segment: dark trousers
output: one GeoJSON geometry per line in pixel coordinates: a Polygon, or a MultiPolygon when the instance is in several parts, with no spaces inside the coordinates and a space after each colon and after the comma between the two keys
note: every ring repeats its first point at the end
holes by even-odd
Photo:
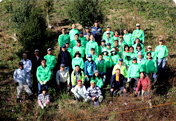
{"type": "Polygon", "coordinates": [[[136,90],[139,79],[140,78],[132,78],[129,80],[131,80],[129,84],[130,90],[132,93],[134,87],[134,90],[136,90]]]}
{"type": "Polygon", "coordinates": [[[88,76],[86,79],[85,77],[84,84],[87,90],[87,88],[91,86],[90,85],[91,77],[93,76],[88,76]]]}
{"type": "Polygon", "coordinates": [[[42,87],[45,87],[48,91],[48,84],[46,83],[45,85],[41,85],[39,81],[38,84],[38,96],[41,92],[42,87]]]}

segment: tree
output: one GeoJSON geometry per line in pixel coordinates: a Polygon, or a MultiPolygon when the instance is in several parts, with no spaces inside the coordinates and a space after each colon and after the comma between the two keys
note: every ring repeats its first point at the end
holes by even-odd
{"type": "Polygon", "coordinates": [[[69,2],[67,7],[66,8],[67,16],[68,16],[70,21],[72,22],[76,22],[80,24],[84,27],[87,26],[91,26],[94,22],[96,20],[100,21],[104,21],[105,19],[105,17],[102,11],[102,7],[100,6],[98,1],[86,0],[82,0],[80,1],[71,1],[69,2]]]}
{"type": "Polygon", "coordinates": [[[47,48],[54,48],[52,47],[56,44],[55,43],[53,40],[53,33],[47,29],[45,17],[44,17],[42,8],[38,5],[39,6],[36,6],[35,1],[26,0],[22,1],[20,0],[17,2],[18,6],[14,5],[16,4],[14,3],[12,12],[11,13],[11,19],[13,23],[14,24],[12,24],[15,29],[18,36],[18,42],[19,40],[23,47],[23,50],[21,51],[28,51],[32,55],[35,49],[39,49],[42,54],[46,53],[47,48]]]}
{"type": "Polygon", "coordinates": [[[50,26],[49,21],[49,14],[51,14],[53,10],[53,4],[54,6],[53,0],[45,0],[44,5],[44,9],[46,13],[47,17],[47,22],[48,28],[50,26]]]}

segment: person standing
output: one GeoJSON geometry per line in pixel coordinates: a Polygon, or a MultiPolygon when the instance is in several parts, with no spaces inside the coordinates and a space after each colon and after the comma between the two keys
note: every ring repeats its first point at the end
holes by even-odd
{"type": "Polygon", "coordinates": [[[32,65],[33,77],[33,86],[34,92],[37,92],[38,90],[38,84],[36,74],[37,69],[41,64],[41,57],[39,55],[39,51],[37,48],[34,53],[34,55],[31,60],[32,61],[32,65]]]}
{"type": "Polygon", "coordinates": [[[110,31],[106,31],[106,35],[103,39],[105,40],[107,46],[107,43],[111,43],[112,46],[114,42],[113,36],[112,38],[110,35],[110,31]]]}
{"type": "Polygon", "coordinates": [[[46,87],[47,91],[48,89],[48,83],[51,78],[51,71],[50,66],[49,68],[46,64],[46,60],[44,59],[41,60],[41,65],[37,68],[37,72],[36,72],[38,83],[38,96],[41,92],[42,87],[46,87]]]}
{"type": "Polygon", "coordinates": [[[159,45],[156,47],[155,52],[158,59],[157,61],[158,63],[157,72],[158,76],[161,72],[163,76],[165,75],[166,63],[167,62],[168,50],[166,46],[164,45],[163,44],[163,40],[161,40],[163,39],[159,40],[159,45]]]}
{"type": "Polygon", "coordinates": [[[123,38],[126,44],[130,47],[132,45],[132,41],[131,40],[132,34],[130,33],[128,33],[127,29],[124,29],[124,33],[123,38]]]}
{"type": "Polygon", "coordinates": [[[97,56],[99,53],[99,49],[98,45],[96,41],[94,41],[94,35],[91,34],[90,37],[90,41],[87,43],[86,48],[86,55],[91,54],[91,48],[95,48],[95,52],[97,56]]]}
{"type": "Polygon", "coordinates": [[[85,47],[83,45],[82,47],[81,40],[77,40],[77,43],[75,47],[73,47],[73,53],[72,53],[74,56],[77,51],[81,54],[81,58],[83,58],[84,60],[85,54],[85,47]]]}
{"type": "Polygon", "coordinates": [[[69,31],[70,41],[74,40],[75,36],[75,34],[78,34],[79,36],[79,32],[76,28],[76,25],[74,24],[72,24],[72,29],[69,31]]]}
{"type": "Polygon", "coordinates": [[[79,40],[81,40],[81,45],[84,47],[86,47],[87,42],[87,38],[83,36],[83,32],[81,31],[79,35],[79,40]]]}
{"type": "Polygon", "coordinates": [[[31,88],[32,88],[31,78],[31,74],[32,64],[31,60],[27,59],[27,54],[25,53],[23,53],[23,60],[20,61],[23,63],[23,66],[27,73],[26,77],[26,81],[30,89],[31,88]]]}
{"type": "Polygon", "coordinates": [[[59,34],[58,41],[60,48],[61,51],[61,47],[64,45],[65,45],[66,42],[69,42],[70,44],[70,37],[67,33],[66,35],[66,29],[64,28],[62,28],[62,34],[60,36],[59,34]]]}
{"type": "Polygon", "coordinates": [[[110,33],[110,37],[113,38],[114,32],[110,30],[111,28],[108,24],[107,29],[103,34],[103,39],[107,38],[107,33],[105,32],[109,31],[110,33]]]}
{"type": "Polygon", "coordinates": [[[85,31],[84,36],[85,37],[90,36],[90,34],[89,27],[87,25],[85,28],[86,33],[85,31]]]}
{"type": "Polygon", "coordinates": [[[95,40],[98,44],[99,46],[101,43],[102,29],[98,26],[98,22],[97,19],[94,23],[95,26],[91,29],[91,32],[95,38],[95,40]]]}

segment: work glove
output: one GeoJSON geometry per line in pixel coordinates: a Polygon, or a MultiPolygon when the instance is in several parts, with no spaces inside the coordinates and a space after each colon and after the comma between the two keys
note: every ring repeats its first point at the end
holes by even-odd
{"type": "Polygon", "coordinates": [[[19,86],[19,83],[17,82],[14,84],[17,86],[19,86]]]}
{"type": "Polygon", "coordinates": [[[44,102],[43,107],[46,107],[46,103],[45,104],[44,102]]]}
{"type": "Polygon", "coordinates": [[[43,85],[44,85],[43,81],[40,81],[40,84],[43,85]]]}
{"type": "Polygon", "coordinates": [[[47,81],[44,81],[43,84],[46,85],[47,81]]]}
{"type": "Polygon", "coordinates": [[[42,104],[41,108],[44,109],[43,105],[42,104]]]}

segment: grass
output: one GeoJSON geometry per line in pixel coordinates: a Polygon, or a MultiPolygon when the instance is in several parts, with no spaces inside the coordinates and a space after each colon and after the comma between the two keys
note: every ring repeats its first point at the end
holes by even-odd
{"type": "MultiPolygon", "coordinates": [[[[49,120],[53,121],[64,120],[72,120],[84,118],[88,118],[93,117],[93,118],[85,120],[103,120],[151,120],[155,121],[160,120],[175,120],[175,112],[176,108],[175,104],[149,109],[145,109],[137,111],[133,111],[125,113],[116,113],[118,112],[141,108],[148,107],[147,98],[143,103],[140,98],[135,98],[130,93],[128,96],[116,97],[114,99],[113,106],[108,103],[111,99],[109,97],[109,93],[107,89],[105,92],[105,98],[103,102],[100,107],[93,107],[86,103],[81,103],[77,104],[76,102],[72,100],[72,96],[69,96],[64,92],[58,94],[50,88],[48,93],[50,94],[51,98],[51,102],[48,107],[44,110],[39,109],[37,105],[37,97],[36,93],[34,103],[27,99],[27,95],[23,92],[23,100],[17,105],[16,98],[16,90],[12,76],[14,71],[17,67],[18,63],[22,58],[16,54],[19,52],[17,51],[23,47],[18,41],[14,41],[13,37],[13,29],[9,28],[9,17],[7,13],[5,13],[4,6],[0,4],[0,19],[1,23],[0,24],[3,31],[4,32],[0,32],[0,47],[1,51],[0,58],[0,108],[0,119],[7,120],[49,120]],[[128,105],[123,105],[125,101],[128,105]],[[102,115],[99,117],[95,116],[102,115]]],[[[169,50],[169,60],[167,66],[167,74],[165,79],[160,79],[156,88],[156,92],[152,98],[152,104],[155,105],[171,102],[174,102],[176,99],[176,87],[172,87],[176,84],[171,82],[175,79],[176,73],[175,66],[176,68],[175,61],[176,54],[175,47],[175,40],[176,38],[174,30],[175,24],[172,31],[170,28],[171,25],[167,19],[168,13],[163,11],[166,7],[168,11],[175,7],[172,4],[172,2],[167,2],[167,3],[163,0],[158,1],[154,0],[150,2],[138,2],[134,1],[130,2],[118,1],[112,1],[100,2],[104,8],[104,12],[107,14],[108,20],[106,23],[100,24],[100,25],[104,31],[109,23],[112,30],[118,29],[122,31],[123,28],[127,28],[132,30],[135,29],[135,24],[140,23],[142,28],[145,32],[146,37],[146,41],[145,46],[150,45],[154,48],[158,45],[158,41],[159,37],[164,38],[165,43],[169,50]],[[153,3],[157,7],[153,8],[153,3]]],[[[64,7],[67,3],[64,1],[59,1],[54,4],[55,9],[52,16],[51,20],[51,24],[55,23],[53,31],[57,34],[56,39],[60,32],[60,28],[63,26],[69,28],[70,28],[70,24],[68,21],[67,23],[61,22],[68,18],[66,17],[64,7]]],[[[54,54],[57,57],[59,50],[58,44],[56,43],[54,54]]]]}

